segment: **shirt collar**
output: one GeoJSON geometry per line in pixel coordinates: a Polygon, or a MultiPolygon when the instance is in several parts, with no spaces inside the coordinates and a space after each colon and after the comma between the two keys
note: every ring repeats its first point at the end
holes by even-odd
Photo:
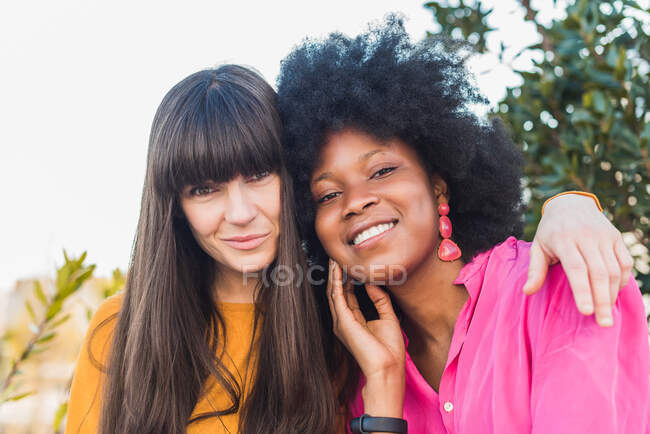
{"type": "MultiPolygon", "coordinates": [[[[488,263],[494,248],[488,250],[478,254],[467,264],[463,267],[454,282],[454,284],[465,286],[469,294],[468,307],[468,321],[472,317],[482,286],[485,276],[488,263]]],[[[516,247],[517,241],[515,237],[509,237],[504,243],[511,247],[516,247]]]]}

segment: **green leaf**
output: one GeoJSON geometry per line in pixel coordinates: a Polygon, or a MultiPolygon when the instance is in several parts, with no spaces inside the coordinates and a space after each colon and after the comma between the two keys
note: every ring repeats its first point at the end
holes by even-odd
{"type": "MultiPolygon", "coordinates": [[[[69,262],[67,262],[57,272],[57,296],[63,292],[64,292],[68,284],[68,280],[71,272],[71,266],[69,262]]],[[[67,257],[66,260],[67,261],[67,257]]]]}
{"type": "Polygon", "coordinates": [[[624,47],[621,47],[619,50],[614,72],[615,79],[620,81],[625,78],[625,69],[626,51],[624,47]]]}
{"type": "Polygon", "coordinates": [[[49,347],[36,347],[32,349],[31,354],[39,354],[49,349],[49,347]]]}
{"type": "Polygon", "coordinates": [[[52,329],[53,329],[64,323],[71,318],[71,314],[66,314],[66,315],[56,321],[49,326],[51,330],[52,329]]]}
{"type": "Polygon", "coordinates": [[[34,322],[38,322],[36,315],[32,307],[30,302],[28,300],[26,301],[25,302],[25,306],[31,318],[34,322]]]}
{"type": "Polygon", "coordinates": [[[573,113],[571,114],[570,119],[571,123],[575,124],[584,123],[596,123],[595,119],[590,112],[584,109],[575,109],[573,113]]]}
{"type": "Polygon", "coordinates": [[[602,86],[606,88],[620,88],[621,86],[619,82],[610,74],[599,70],[594,68],[588,68],[587,71],[589,79],[597,85],[602,86]]]}
{"type": "Polygon", "coordinates": [[[68,410],[68,402],[64,402],[66,403],[61,404],[57,410],[55,416],[53,424],[54,431],[57,432],[60,430],[61,424],[68,410]]]}
{"type": "Polygon", "coordinates": [[[42,287],[39,281],[35,281],[34,284],[34,291],[36,296],[42,304],[45,307],[48,303],[47,298],[44,293],[42,289],[42,287]]]}
{"type": "Polygon", "coordinates": [[[61,311],[63,300],[59,299],[53,302],[48,309],[46,315],[46,320],[49,321],[52,319],[61,311]]]}
{"type": "Polygon", "coordinates": [[[91,277],[95,269],[95,265],[92,265],[87,268],[75,271],[71,277],[71,282],[60,292],[60,296],[63,300],[68,297],[77,291],[86,280],[91,277]]]}
{"type": "Polygon", "coordinates": [[[648,123],[645,123],[643,130],[641,134],[641,138],[645,138],[646,140],[646,144],[649,140],[650,142],[650,122],[646,122],[648,123]]]}
{"type": "Polygon", "coordinates": [[[592,92],[591,90],[593,101],[593,105],[595,110],[600,113],[605,113],[607,108],[607,105],[604,93],[598,90],[593,90],[592,92]]]}
{"type": "Polygon", "coordinates": [[[52,332],[45,335],[39,339],[37,340],[37,344],[40,344],[45,343],[53,339],[56,335],[56,333],[54,332],[52,332]]]}
{"type": "Polygon", "coordinates": [[[5,401],[9,402],[10,401],[18,401],[23,399],[26,397],[31,395],[35,393],[34,391],[29,391],[31,392],[24,393],[17,395],[12,396],[6,399],[5,401]]]}
{"type": "Polygon", "coordinates": [[[574,38],[570,39],[565,39],[559,42],[556,49],[559,55],[563,57],[567,57],[576,56],[583,47],[584,49],[584,41],[580,38],[574,38]]]}

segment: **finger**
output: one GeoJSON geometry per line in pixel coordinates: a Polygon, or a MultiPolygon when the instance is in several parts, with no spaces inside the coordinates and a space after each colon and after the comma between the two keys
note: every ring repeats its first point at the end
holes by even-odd
{"type": "Polygon", "coordinates": [[[626,285],[629,281],[632,274],[633,264],[633,259],[623,240],[622,236],[619,234],[616,242],[614,248],[615,254],[617,258],[620,268],[621,272],[621,277],[620,281],[619,288],[621,288],[626,285]]]}
{"type": "Polygon", "coordinates": [[[350,279],[343,287],[344,293],[346,300],[348,306],[352,312],[356,320],[364,325],[366,322],[365,317],[361,311],[359,305],[358,300],[354,291],[354,285],[350,279]]]}
{"type": "Polygon", "coordinates": [[[620,288],[621,274],[621,270],[613,249],[614,246],[608,245],[600,245],[600,253],[608,273],[609,277],[609,286],[610,306],[614,305],[620,288]]]}
{"type": "Polygon", "coordinates": [[[344,293],[342,281],[342,271],[338,263],[334,262],[332,273],[332,301],[337,317],[341,322],[354,320],[354,315],[347,303],[344,293]]]}
{"type": "Polygon", "coordinates": [[[523,288],[523,292],[528,295],[536,293],[542,286],[545,280],[548,268],[551,262],[551,257],[544,252],[540,246],[538,241],[535,239],[531,245],[530,254],[530,260],[527,280],[523,288]]]}
{"type": "Polygon", "coordinates": [[[377,286],[369,284],[366,284],[365,286],[369,297],[372,301],[378,313],[380,319],[393,319],[397,320],[397,317],[394,311],[391,300],[387,292],[383,290],[377,286]]]}
{"type": "Polygon", "coordinates": [[[586,264],[577,246],[572,243],[566,243],[557,247],[562,252],[559,258],[568,280],[578,309],[583,315],[590,315],[594,313],[594,307],[586,264]]]}
{"type": "Polygon", "coordinates": [[[587,267],[593,300],[596,319],[599,325],[604,327],[608,327],[612,325],[613,321],[611,309],[608,272],[599,248],[590,240],[584,239],[579,247],[587,267]]]}
{"type": "Polygon", "coordinates": [[[334,267],[334,263],[330,258],[328,272],[327,297],[329,306],[332,317],[334,330],[336,331],[338,324],[338,319],[335,308],[333,300],[333,287],[334,281],[333,277],[334,267]]]}

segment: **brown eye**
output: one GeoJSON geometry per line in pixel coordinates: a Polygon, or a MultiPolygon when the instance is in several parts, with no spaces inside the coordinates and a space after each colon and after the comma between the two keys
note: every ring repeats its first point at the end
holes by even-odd
{"type": "Polygon", "coordinates": [[[335,193],[330,193],[318,199],[317,203],[320,203],[318,204],[324,203],[334,198],[340,193],[337,192],[333,192],[335,193]]]}
{"type": "Polygon", "coordinates": [[[253,182],[258,181],[259,181],[268,177],[272,173],[269,171],[263,171],[248,178],[248,180],[253,182]]]}
{"type": "Polygon", "coordinates": [[[375,172],[371,177],[371,179],[381,177],[386,175],[392,172],[397,168],[395,167],[385,167],[387,168],[383,168],[375,172]]]}
{"type": "Polygon", "coordinates": [[[204,196],[214,192],[218,190],[215,186],[207,185],[200,185],[192,188],[191,188],[189,192],[190,196],[204,196]]]}

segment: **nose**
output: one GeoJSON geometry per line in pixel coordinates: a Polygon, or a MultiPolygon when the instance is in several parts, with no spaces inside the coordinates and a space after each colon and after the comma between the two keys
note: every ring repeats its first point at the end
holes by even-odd
{"type": "Polygon", "coordinates": [[[364,210],[380,201],[377,196],[363,185],[349,186],[345,192],[346,200],[343,210],[343,217],[347,219],[355,215],[361,214],[364,210]]]}
{"type": "Polygon", "coordinates": [[[244,226],[251,222],[257,216],[257,210],[254,204],[250,199],[247,194],[245,183],[239,179],[235,179],[227,184],[227,200],[225,214],[225,220],[233,225],[244,226]]]}

